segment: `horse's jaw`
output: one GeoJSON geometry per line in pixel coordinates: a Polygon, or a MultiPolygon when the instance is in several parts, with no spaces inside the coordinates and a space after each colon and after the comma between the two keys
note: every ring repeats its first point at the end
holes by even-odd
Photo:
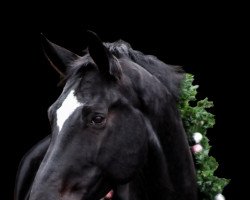
{"type": "MultiPolygon", "coordinates": [[[[114,196],[114,190],[112,189],[107,193],[106,194],[106,195],[101,198],[92,199],[94,198],[92,197],[88,197],[86,198],[81,195],[79,196],[73,193],[68,193],[61,195],[63,194],[58,195],[61,196],[56,198],[56,199],[61,200],[86,200],[84,199],[91,200],[89,199],[94,200],[112,200],[114,196]]],[[[30,195],[29,193],[27,197],[26,197],[28,200],[33,199],[30,195]]],[[[120,195],[116,193],[115,197],[116,196],[120,196],[120,195]]],[[[50,194],[50,196],[54,195],[55,194],[50,194]]],[[[51,198],[54,200],[54,196],[51,198]]],[[[40,197],[39,200],[41,199],[40,197]]],[[[45,194],[44,196],[46,196],[45,194]]],[[[42,199],[44,199],[43,197],[42,199]]]]}
{"type": "Polygon", "coordinates": [[[46,177],[39,171],[35,179],[31,189],[30,195],[28,199],[31,200],[98,200],[102,199],[109,200],[113,198],[112,188],[114,188],[113,184],[111,184],[109,180],[99,174],[98,177],[90,177],[90,171],[87,175],[79,177],[77,175],[67,178],[67,176],[63,178],[59,175],[55,176],[51,175],[46,177]]]}

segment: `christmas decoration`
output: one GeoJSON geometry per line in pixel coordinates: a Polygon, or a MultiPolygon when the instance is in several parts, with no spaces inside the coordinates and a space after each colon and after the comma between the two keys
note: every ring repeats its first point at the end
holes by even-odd
{"type": "Polygon", "coordinates": [[[189,141],[193,141],[197,144],[193,144],[190,142],[191,149],[194,154],[194,159],[196,167],[198,187],[202,197],[202,200],[223,200],[226,198],[221,194],[225,186],[229,183],[229,179],[220,178],[214,175],[215,170],[218,168],[218,164],[215,158],[209,155],[209,151],[211,147],[209,144],[209,140],[206,135],[208,128],[212,128],[215,123],[214,115],[205,110],[213,106],[213,102],[209,101],[206,97],[204,100],[196,101],[196,97],[198,85],[193,85],[193,75],[187,73],[183,82],[181,90],[181,95],[179,104],[179,108],[187,135],[189,141]],[[194,106],[192,105],[197,104],[194,106]]]}
{"type": "Polygon", "coordinates": [[[220,193],[215,196],[215,200],[225,200],[225,197],[220,193]]]}
{"type": "MultiPolygon", "coordinates": [[[[193,138],[196,143],[199,143],[202,139],[203,137],[201,133],[197,132],[196,131],[193,135],[193,138]]],[[[201,123],[202,126],[204,123],[202,120],[203,124],[201,123]]]]}
{"type": "Polygon", "coordinates": [[[202,151],[203,149],[203,147],[199,144],[197,144],[193,146],[192,145],[191,149],[193,153],[198,153],[202,151]]]}

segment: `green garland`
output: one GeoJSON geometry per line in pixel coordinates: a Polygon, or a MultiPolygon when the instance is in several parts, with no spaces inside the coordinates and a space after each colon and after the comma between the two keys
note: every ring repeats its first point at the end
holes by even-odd
{"type": "Polygon", "coordinates": [[[194,152],[194,158],[196,167],[197,177],[198,186],[203,200],[225,199],[222,194],[221,194],[225,186],[229,183],[229,179],[219,178],[213,174],[218,167],[215,157],[209,156],[209,151],[211,147],[209,144],[209,140],[206,136],[207,129],[212,128],[215,123],[214,115],[210,113],[205,109],[213,107],[213,103],[206,98],[204,100],[196,101],[196,97],[198,85],[193,85],[194,76],[190,74],[186,74],[181,89],[181,93],[179,105],[178,105],[180,110],[183,122],[190,144],[191,144],[194,139],[194,133],[198,133],[200,136],[198,144],[199,146],[199,151],[194,152]],[[191,106],[189,102],[196,103],[196,106],[191,106]]]}

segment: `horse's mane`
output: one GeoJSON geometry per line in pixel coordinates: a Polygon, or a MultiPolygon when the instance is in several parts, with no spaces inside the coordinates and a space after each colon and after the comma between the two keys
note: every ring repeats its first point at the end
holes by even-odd
{"type": "Polygon", "coordinates": [[[130,45],[130,44],[122,40],[118,40],[118,41],[111,43],[105,43],[104,45],[108,48],[110,52],[118,58],[127,58],[131,60],[145,69],[150,73],[160,80],[168,89],[175,99],[178,100],[180,88],[180,84],[183,77],[184,72],[180,66],[177,66],[166,64],[158,59],[157,57],[150,55],[146,55],[139,51],[134,50],[130,45]]]}
{"type": "MultiPolygon", "coordinates": [[[[180,89],[181,80],[182,82],[184,72],[180,66],[166,64],[160,60],[156,56],[150,55],[146,55],[139,51],[132,49],[129,43],[122,40],[117,41],[112,43],[104,43],[109,52],[119,59],[124,58],[132,61],[142,67],[159,80],[167,89],[172,97],[178,102],[180,89]]],[[[78,60],[74,63],[74,67],[68,71],[69,77],[73,74],[77,74],[82,67],[80,66],[85,66],[85,71],[87,66],[91,59],[87,49],[83,50],[84,56],[78,60]]]]}

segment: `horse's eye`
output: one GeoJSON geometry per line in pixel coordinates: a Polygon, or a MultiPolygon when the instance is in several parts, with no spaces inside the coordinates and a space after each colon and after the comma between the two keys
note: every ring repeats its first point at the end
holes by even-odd
{"type": "Polygon", "coordinates": [[[101,116],[94,116],[92,119],[91,123],[94,124],[101,124],[105,122],[105,118],[101,116]]]}

